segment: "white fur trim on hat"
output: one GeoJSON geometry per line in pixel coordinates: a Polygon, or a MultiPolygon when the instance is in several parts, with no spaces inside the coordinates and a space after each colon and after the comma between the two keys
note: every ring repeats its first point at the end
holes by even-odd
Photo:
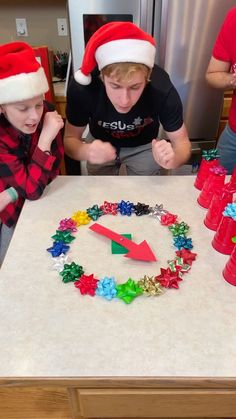
{"type": "Polygon", "coordinates": [[[98,47],[95,53],[95,57],[98,64],[99,70],[110,64],[122,62],[131,62],[145,64],[148,68],[153,68],[154,64],[156,49],[154,45],[149,42],[144,40],[134,39],[121,39],[108,42],[98,47]]]}
{"type": "Polygon", "coordinates": [[[47,79],[44,71],[41,66],[37,71],[29,73],[22,73],[5,78],[0,79],[0,104],[4,104],[17,102],[33,98],[45,93],[49,90],[47,79]]]}
{"type": "Polygon", "coordinates": [[[81,72],[80,68],[79,70],[78,70],[74,73],[74,77],[77,82],[82,85],[88,85],[90,84],[92,79],[90,74],[87,76],[81,72]]]}

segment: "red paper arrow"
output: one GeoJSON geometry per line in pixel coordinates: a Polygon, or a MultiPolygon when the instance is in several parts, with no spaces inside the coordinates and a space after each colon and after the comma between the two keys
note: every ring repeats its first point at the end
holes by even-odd
{"type": "Polygon", "coordinates": [[[143,241],[139,244],[137,244],[125,237],[97,223],[95,223],[89,227],[91,230],[108,238],[123,246],[124,247],[130,251],[125,255],[123,256],[128,257],[134,259],[146,261],[155,261],[157,260],[154,254],[145,240],[143,241]]]}

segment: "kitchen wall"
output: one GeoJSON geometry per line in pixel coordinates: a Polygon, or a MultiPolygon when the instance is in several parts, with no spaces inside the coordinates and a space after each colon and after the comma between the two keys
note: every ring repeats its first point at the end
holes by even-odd
{"type": "Polygon", "coordinates": [[[49,49],[55,51],[60,50],[64,52],[69,52],[70,47],[69,36],[69,26],[68,28],[68,36],[58,36],[57,23],[57,18],[67,18],[67,27],[68,25],[67,4],[66,0],[0,0],[0,44],[18,40],[20,40],[28,43],[34,46],[47,45],[49,49]],[[17,36],[15,20],[17,18],[26,18],[27,24],[28,36],[17,36]]]}

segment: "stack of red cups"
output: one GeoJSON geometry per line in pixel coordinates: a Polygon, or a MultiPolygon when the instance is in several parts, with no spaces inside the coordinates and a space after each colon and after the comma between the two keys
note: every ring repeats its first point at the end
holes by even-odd
{"type": "Polygon", "coordinates": [[[207,228],[216,231],[219,225],[223,215],[223,211],[227,204],[233,202],[233,196],[236,191],[236,166],[229,181],[229,182],[222,187],[224,188],[215,191],[208,209],[204,222],[207,228]]]}
{"type": "Polygon", "coordinates": [[[232,285],[236,286],[236,237],[233,237],[232,240],[233,243],[235,243],[230,258],[225,267],[223,271],[223,276],[226,281],[232,285]]]}
{"type": "Polygon", "coordinates": [[[222,218],[219,225],[212,242],[212,246],[219,252],[228,255],[230,255],[234,247],[234,243],[231,241],[232,237],[236,236],[236,203],[230,203],[225,207],[222,218]]]}
{"type": "Polygon", "coordinates": [[[227,173],[226,169],[222,166],[220,165],[216,165],[218,166],[214,166],[209,169],[209,174],[203,185],[202,191],[201,192],[197,200],[200,206],[207,209],[209,206],[213,197],[214,193],[222,190],[224,185],[225,179],[227,173]]]}
{"type": "Polygon", "coordinates": [[[194,185],[197,189],[202,190],[204,183],[208,177],[210,168],[211,168],[218,165],[219,163],[219,154],[217,149],[213,149],[211,150],[203,150],[201,163],[195,180],[194,185]]]}
{"type": "Polygon", "coordinates": [[[216,231],[212,243],[213,248],[222,254],[231,255],[223,270],[223,278],[229,283],[236,286],[236,202],[233,202],[236,191],[236,165],[229,182],[225,184],[226,169],[219,165],[218,153],[217,149],[207,151],[203,151],[203,157],[201,163],[194,185],[197,189],[202,190],[197,200],[200,205],[204,208],[209,208],[203,223],[210,229],[216,231]]]}

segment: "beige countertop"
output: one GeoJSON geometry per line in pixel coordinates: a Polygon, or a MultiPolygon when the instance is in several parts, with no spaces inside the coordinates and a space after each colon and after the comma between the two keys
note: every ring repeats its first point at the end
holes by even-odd
{"type": "MultiPolygon", "coordinates": [[[[120,377],[236,377],[236,288],[225,282],[221,274],[229,257],[216,252],[210,244],[214,234],[202,224],[206,213],[196,202],[199,192],[193,186],[195,176],[127,177],[114,177],[60,176],[52,183],[38,201],[26,201],[8,252],[0,273],[0,377],[120,377]],[[84,210],[95,204],[101,205],[104,201],[119,202],[123,199],[135,202],[144,202],[152,206],[163,203],[164,207],[179,216],[179,221],[184,221],[190,225],[189,237],[193,239],[193,251],[199,254],[189,273],[185,274],[179,290],[171,289],[159,297],[140,296],[129,305],[117,299],[109,302],[99,297],[82,296],[72,283],[64,284],[56,271],[52,269],[52,257],[45,249],[52,245],[52,236],[62,218],[68,218],[77,210],[84,210]]],[[[158,275],[161,267],[166,267],[167,261],[175,256],[171,232],[150,216],[132,217],[106,215],[99,219],[99,223],[120,233],[131,233],[134,241],[139,242],[146,238],[158,259],[157,263],[139,262],[117,255],[111,255],[109,240],[90,231],[87,225],[80,227],[69,253],[70,258],[84,267],[86,274],[94,273],[95,277],[100,278],[106,275],[114,276],[120,284],[130,277],[136,279],[145,275],[158,275]]]]}

